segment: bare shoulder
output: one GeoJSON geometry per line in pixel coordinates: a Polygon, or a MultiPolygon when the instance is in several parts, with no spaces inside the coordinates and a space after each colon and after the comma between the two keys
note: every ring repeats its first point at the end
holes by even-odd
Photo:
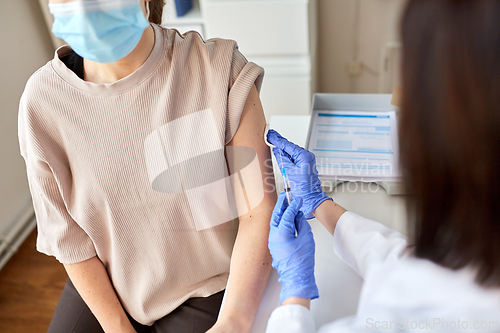
{"type": "Polygon", "coordinates": [[[263,109],[257,88],[254,84],[250,90],[243,110],[240,118],[240,122],[237,130],[234,136],[228,145],[239,146],[250,146],[255,149],[267,149],[263,138],[266,122],[263,109]]]}

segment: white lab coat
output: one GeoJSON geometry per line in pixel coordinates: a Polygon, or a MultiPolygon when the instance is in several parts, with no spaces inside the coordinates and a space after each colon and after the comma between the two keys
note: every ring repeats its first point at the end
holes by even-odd
{"type": "MultiPolygon", "coordinates": [[[[500,332],[500,289],[485,289],[474,283],[475,273],[470,268],[454,271],[444,268],[429,261],[415,258],[407,248],[407,240],[403,235],[381,224],[361,217],[351,212],[346,212],[338,221],[334,236],[334,252],[364,279],[357,314],[320,327],[319,333],[338,332],[401,332],[405,331],[432,332],[452,332],[456,331],[483,332],[500,332]]],[[[268,322],[267,333],[305,333],[316,332],[312,314],[307,308],[299,305],[286,305],[275,309],[268,322]]],[[[333,275],[331,283],[336,283],[333,275]]]]}

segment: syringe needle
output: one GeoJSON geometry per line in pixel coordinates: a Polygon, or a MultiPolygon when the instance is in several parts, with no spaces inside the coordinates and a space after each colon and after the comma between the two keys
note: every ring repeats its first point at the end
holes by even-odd
{"type": "MultiPolygon", "coordinates": [[[[285,168],[283,164],[283,162],[282,153],[280,149],[281,170],[283,181],[285,194],[286,194],[288,204],[290,205],[293,199],[291,192],[290,184],[286,172],[285,168]]],[[[297,236],[297,227],[294,222],[295,228],[295,236],[297,236]]]]}

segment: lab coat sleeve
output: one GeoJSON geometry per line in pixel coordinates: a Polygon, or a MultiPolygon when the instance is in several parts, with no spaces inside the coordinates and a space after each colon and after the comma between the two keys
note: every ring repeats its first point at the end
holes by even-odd
{"type": "Polygon", "coordinates": [[[310,310],[303,306],[294,304],[292,305],[287,305],[281,306],[274,310],[269,319],[266,331],[266,333],[311,333],[316,332],[315,324],[310,310]]]}
{"type": "Polygon", "coordinates": [[[364,278],[371,267],[375,264],[389,261],[398,260],[407,253],[407,240],[405,236],[400,233],[377,222],[362,217],[351,212],[347,212],[342,215],[337,224],[334,235],[334,252],[339,257],[362,277],[364,278]]]}
{"type": "Polygon", "coordinates": [[[286,306],[281,306],[274,310],[268,322],[266,333],[311,333],[315,332],[320,333],[357,333],[366,332],[365,325],[357,320],[356,316],[347,317],[324,325],[317,331],[316,330],[312,313],[306,307],[299,305],[284,305],[286,306]]]}

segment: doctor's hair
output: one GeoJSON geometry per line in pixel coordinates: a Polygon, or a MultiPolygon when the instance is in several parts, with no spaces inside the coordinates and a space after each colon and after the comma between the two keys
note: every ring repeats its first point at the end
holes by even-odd
{"type": "Polygon", "coordinates": [[[401,25],[401,34],[403,46],[402,77],[403,86],[400,125],[400,153],[406,184],[412,194],[408,203],[409,229],[414,241],[414,252],[417,258],[424,258],[449,269],[473,268],[477,272],[476,282],[485,287],[500,287],[500,0],[409,0],[401,25]]]}
{"type": "Polygon", "coordinates": [[[151,0],[149,4],[150,12],[149,21],[156,24],[161,25],[164,6],[165,6],[165,1],[163,0],[151,0]]]}

